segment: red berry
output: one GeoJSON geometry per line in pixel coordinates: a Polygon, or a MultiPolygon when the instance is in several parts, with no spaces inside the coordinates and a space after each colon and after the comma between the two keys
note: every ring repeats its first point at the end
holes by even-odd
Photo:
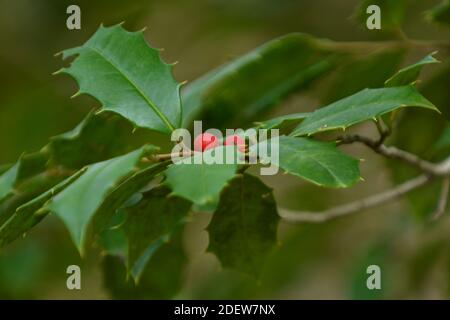
{"type": "Polygon", "coordinates": [[[209,149],[217,147],[219,143],[217,136],[214,135],[209,133],[204,133],[197,136],[194,141],[194,150],[197,151],[202,151],[202,152],[209,149]]]}
{"type": "Polygon", "coordinates": [[[238,150],[241,152],[245,152],[246,145],[245,144],[245,140],[240,136],[236,135],[233,135],[226,137],[224,144],[227,146],[235,145],[238,146],[238,150]]]}

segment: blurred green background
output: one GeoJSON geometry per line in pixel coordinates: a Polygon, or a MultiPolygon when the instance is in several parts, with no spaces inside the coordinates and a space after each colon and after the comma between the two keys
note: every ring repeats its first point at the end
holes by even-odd
{"type": "MultiPolygon", "coordinates": [[[[109,25],[124,21],[126,29],[137,30],[147,26],[146,39],[155,47],[164,48],[163,57],[168,62],[180,61],[174,70],[177,81],[192,80],[209,70],[226,62],[277,36],[298,31],[339,41],[353,41],[389,39],[393,34],[367,31],[354,19],[359,0],[193,0],[122,1],[0,0],[0,164],[12,163],[25,151],[34,151],[45,145],[50,137],[72,129],[98,103],[89,97],[68,98],[76,91],[76,83],[67,77],[50,75],[62,66],[61,58],[53,55],[63,49],[81,44],[92,35],[101,23],[109,25]],[[66,7],[77,3],[81,8],[82,30],[67,30],[66,25],[66,7]]],[[[433,209],[436,192],[435,188],[427,193],[422,193],[410,202],[405,199],[364,213],[323,225],[307,226],[291,226],[281,223],[279,233],[280,245],[265,267],[262,277],[257,281],[235,272],[222,269],[214,255],[205,252],[208,237],[204,229],[211,217],[201,213],[187,227],[184,233],[184,244],[190,263],[183,274],[184,284],[177,298],[284,298],[288,299],[337,298],[448,298],[450,294],[450,221],[444,218],[437,224],[424,223],[413,212],[425,202],[433,209]],[[375,263],[382,267],[382,290],[373,292],[365,289],[366,267],[375,263]]],[[[0,298],[36,298],[101,299],[109,297],[100,268],[100,257],[95,247],[81,260],[61,222],[51,217],[39,225],[23,239],[16,241],[0,253],[0,298]],[[66,290],[66,266],[77,263],[82,268],[82,291],[66,290]]],[[[319,210],[392,186],[399,169],[363,148],[351,146],[347,151],[367,160],[361,164],[365,181],[348,190],[327,190],[314,187],[295,178],[282,175],[264,179],[274,189],[278,204],[289,208],[319,210]]],[[[430,0],[409,0],[402,28],[411,39],[450,40],[450,30],[425,22],[423,12],[439,2],[430,0]]],[[[406,148],[423,154],[436,137],[427,133],[439,131],[445,123],[424,116],[422,111],[411,115],[411,119],[423,119],[419,122],[407,122],[394,139],[406,148]]],[[[311,110],[326,99],[340,94],[329,85],[337,75],[332,76],[309,92],[292,95],[273,115],[311,110]]],[[[430,72],[423,76],[431,81],[440,75],[439,81],[422,83],[429,98],[450,109],[450,69],[444,56],[437,56],[445,62],[438,68],[448,72],[437,75],[430,72]]],[[[401,66],[429,52],[411,52],[401,66]]],[[[140,131],[134,135],[137,140],[152,139],[152,135],[140,131]]],[[[369,134],[375,134],[373,127],[369,124],[356,128],[369,134]]],[[[376,66],[363,71],[369,74],[376,71],[376,66]]]]}

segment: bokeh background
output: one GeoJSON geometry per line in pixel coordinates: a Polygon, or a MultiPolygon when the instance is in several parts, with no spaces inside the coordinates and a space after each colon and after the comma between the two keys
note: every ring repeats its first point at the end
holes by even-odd
{"type": "MultiPolygon", "coordinates": [[[[126,29],[137,30],[147,26],[146,38],[155,47],[164,48],[163,57],[168,62],[180,61],[174,70],[177,81],[191,80],[277,36],[298,31],[338,41],[361,41],[391,39],[393,34],[367,30],[357,20],[355,12],[360,0],[174,0],[100,1],[0,0],[0,164],[12,163],[25,151],[34,151],[45,145],[50,137],[72,129],[98,103],[88,97],[69,98],[76,90],[75,82],[67,77],[50,75],[62,66],[60,58],[53,55],[61,50],[81,44],[92,35],[101,23],[108,25],[124,21],[126,29]],[[67,30],[66,25],[66,7],[77,3],[81,8],[82,30],[67,30]]],[[[338,298],[448,298],[450,294],[450,221],[446,216],[437,223],[430,224],[425,217],[434,208],[437,189],[431,188],[394,203],[322,225],[289,225],[281,223],[279,231],[280,245],[271,257],[258,281],[233,271],[223,270],[214,255],[205,252],[208,236],[204,230],[210,218],[209,214],[200,214],[187,226],[183,236],[189,264],[183,275],[183,286],[177,298],[276,298],[291,299],[338,298]],[[382,269],[382,291],[369,291],[365,288],[366,266],[377,263],[382,269]]],[[[80,258],[62,222],[51,216],[28,234],[0,252],[0,298],[102,299],[111,297],[105,286],[98,249],[93,248],[84,259],[80,258]],[[82,291],[66,290],[66,266],[77,263],[82,269],[82,291]]],[[[344,190],[327,190],[309,185],[296,178],[283,175],[265,178],[265,182],[274,188],[277,201],[282,206],[293,209],[319,210],[388,188],[396,182],[403,169],[358,146],[346,148],[351,153],[366,160],[361,164],[365,181],[352,188],[344,190]]],[[[418,111],[412,113],[391,141],[430,158],[427,149],[437,138],[446,121],[418,111]]],[[[410,38],[449,41],[450,29],[426,22],[423,12],[440,2],[429,0],[409,0],[403,19],[403,30],[410,38]]],[[[339,76],[337,72],[311,90],[292,95],[274,111],[273,115],[311,110],[323,104],[323,100],[343,93],[332,86],[339,76]]],[[[429,98],[441,108],[450,108],[450,70],[447,57],[442,55],[443,64],[424,74],[423,88],[429,98]]],[[[430,52],[408,52],[404,60],[393,63],[393,70],[430,52]]],[[[139,130],[130,140],[130,144],[159,138],[139,130]]],[[[368,124],[354,129],[371,135],[377,134],[372,125],[368,124]]],[[[368,78],[376,70],[374,66],[361,69],[368,78]]]]}

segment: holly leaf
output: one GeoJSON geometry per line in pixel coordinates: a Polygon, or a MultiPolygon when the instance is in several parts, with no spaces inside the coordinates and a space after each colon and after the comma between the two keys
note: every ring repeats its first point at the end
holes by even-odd
{"type": "MultiPolygon", "coordinates": [[[[199,206],[204,206],[215,202],[218,196],[229,180],[231,180],[235,175],[238,166],[235,161],[234,163],[212,164],[202,163],[202,157],[208,156],[212,156],[217,153],[223,153],[223,155],[230,153],[236,154],[235,147],[228,147],[221,146],[206,151],[203,153],[197,153],[193,156],[187,159],[190,163],[177,163],[173,164],[165,171],[166,179],[166,183],[172,191],[172,195],[176,195],[189,200],[199,206]]],[[[222,161],[225,158],[221,157],[222,161]]]]}
{"type": "Polygon", "coordinates": [[[438,140],[433,144],[432,151],[436,152],[439,151],[446,150],[450,149],[450,124],[447,124],[438,140]]]}
{"type": "Polygon", "coordinates": [[[97,31],[86,43],[81,46],[63,51],[63,59],[73,56],[78,55],[69,67],[60,69],[57,73],[65,73],[70,75],[77,81],[80,88],[78,94],[86,93],[98,99],[102,104],[102,110],[112,111],[121,115],[132,122],[136,126],[150,129],[165,133],[170,133],[181,124],[181,107],[179,91],[180,86],[174,79],[172,73],[172,66],[163,62],[160,57],[158,50],[151,48],[145,41],[143,32],[129,32],[123,29],[121,25],[116,25],[111,27],[100,27],[97,31]]]}
{"type": "Polygon", "coordinates": [[[246,174],[236,176],[223,191],[220,198],[219,204],[207,229],[209,236],[209,245],[208,250],[216,255],[224,267],[233,268],[252,275],[257,276],[268,256],[276,244],[277,230],[279,218],[272,190],[262,183],[259,178],[246,174]]]}
{"type": "Polygon", "coordinates": [[[440,112],[433,104],[424,97],[412,86],[403,86],[399,87],[372,89],[365,89],[355,94],[326,106],[315,111],[303,121],[300,125],[295,128],[291,134],[293,136],[311,135],[320,132],[338,129],[345,129],[350,126],[367,120],[374,119],[382,115],[400,108],[407,107],[422,107],[440,112]]]}
{"type": "Polygon", "coordinates": [[[125,177],[133,173],[138,162],[143,155],[154,151],[154,147],[146,146],[128,154],[88,166],[86,170],[78,179],[49,201],[45,207],[46,210],[53,212],[62,219],[69,231],[74,242],[80,253],[84,252],[88,229],[96,213],[101,207],[110,192],[114,190],[125,177]]]}
{"type": "Polygon", "coordinates": [[[95,233],[100,232],[104,227],[112,218],[117,209],[118,209],[130,201],[139,191],[147,186],[150,181],[166,169],[168,162],[162,162],[160,163],[154,164],[133,174],[122,182],[108,194],[100,207],[99,207],[94,215],[93,225],[95,233]]]}
{"type": "Polygon", "coordinates": [[[257,116],[267,111],[281,100],[294,91],[306,88],[315,80],[323,76],[335,67],[337,60],[339,56],[327,47],[327,42],[319,40],[305,34],[293,33],[268,42],[243,56],[208,73],[184,87],[182,91],[183,107],[183,126],[188,126],[196,119],[202,119],[211,127],[221,128],[233,124],[243,124],[250,123],[257,116]]]}
{"type": "Polygon", "coordinates": [[[300,177],[319,186],[338,188],[348,187],[360,180],[359,161],[338,150],[333,142],[321,142],[306,138],[297,138],[286,136],[279,136],[278,141],[274,139],[267,141],[260,142],[257,146],[259,148],[267,148],[262,144],[267,144],[270,149],[271,157],[262,157],[261,160],[267,163],[270,162],[286,171],[286,173],[292,174],[300,177]],[[278,148],[279,152],[279,157],[274,157],[272,152],[278,148]]]}
{"type": "Polygon", "coordinates": [[[259,122],[255,122],[258,128],[270,130],[271,129],[280,128],[286,125],[293,123],[297,123],[305,118],[310,114],[308,113],[292,113],[294,114],[290,114],[281,116],[265,121],[259,122]]]}
{"type": "Polygon", "coordinates": [[[443,0],[441,3],[430,10],[427,15],[428,19],[434,22],[450,25],[450,0],[443,0]]]}
{"type": "Polygon", "coordinates": [[[15,164],[8,170],[0,176],[0,201],[10,195],[13,191],[14,185],[16,181],[18,170],[19,164],[15,164]]]}
{"type": "Polygon", "coordinates": [[[140,202],[136,205],[126,209],[126,219],[122,227],[128,240],[128,260],[127,264],[132,276],[138,281],[144,270],[146,265],[152,254],[150,254],[156,250],[164,243],[164,239],[172,234],[176,228],[186,222],[188,212],[191,206],[190,202],[178,197],[169,196],[170,190],[165,187],[157,187],[145,193],[140,202]]]}
{"type": "Polygon", "coordinates": [[[385,86],[388,87],[402,86],[414,83],[417,79],[423,67],[429,64],[439,63],[439,61],[432,56],[437,52],[435,52],[428,55],[418,62],[414,64],[404,68],[400,70],[385,82],[385,86]]]}
{"type": "Polygon", "coordinates": [[[326,91],[325,96],[320,98],[323,104],[328,104],[351,95],[366,88],[378,88],[383,87],[386,80],[388,78],[397,71],[399,66],[405,55],[406,50],[403,48],[397,48],[393,49],[386,49],[382,51],[377,50],[369,54],[365,53],[349,59],[338,68],[334,73],[334,77],[326,91]]]}
{"type": "Polygon", "coordinates": [[[151,256],[143,271],[142,275],[137,283],[129,279],[126,267],[122,259],[109,255],[105,256],[102,262],[103,278],[104,285],[114,299],[171,299],[180,290],[183,283],[183,273],[187,263],[187,258],[182,245],[181,237],[179,234],[168,241],[161,243],[161,245],[151,256]]]}
{"type": "Polygon", "coordinates": [[[45,171],[48,159],[48,155],[43,152],[34,152],[36,153],[25,154],[20,157],[18,161],[7,170],[0,175],[0,203],[6,199],[10,196],[15,193],[15,188],[22,182],[26,179],[39,173],[45,171]]]}
{"type": "Polygon", "coordinates": [[[0,248],[8,244],[22,235],[42,220],[46,215],[48,211],[42,210],[43,206],[55,195],[63,190],[77,179],[85,170],[83,169],[50,189],[39,196],[24,204],[18,207],[13,214],[0,228],[0,248]]]}
{"type": "Polygon", "coordinates": [[[124,120],[117,116],[106,116],[103,114],[96,115],[94,112],[90,112],[75,128],[70,131],[51,138],[50,143],[44,148],[49,151],[51,165],[61,165],[67,168],[78,169],[89,164],[102,161],[119,155],[127,152],[125,135],[128,130],[123,124],[124,120]]]}

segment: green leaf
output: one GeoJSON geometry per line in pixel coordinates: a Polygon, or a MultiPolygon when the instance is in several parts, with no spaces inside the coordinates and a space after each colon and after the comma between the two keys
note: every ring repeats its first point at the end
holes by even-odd
{"type": "Polygon", "coordinates": [[[126,147],[125,133],[129,129],[122,125],[124,121],[119,116],[106,116],[102,114],[97,115],[92,112],[90,112],[77,127],[70,131],[52,138],[49,144],[46,148],[49,151],[52,165],[61,165],[67,168],[78,169],[89,164],[102,161],[119,155],[128,151],[126,147]]]}
{"type": "Polygon", "coordinates": [[[171,299],[181,289],[183,282],[183,273],[187,263],[187,258],[182,245],[181,237],[179,234],[166,242],[162,243],[158,250],[153,253],[150,260],[146,266],[138,283],[136,283],[127,277],[128,274],[124,263],[122,259],[108,255],[102,260],[103,278],[103,282],[105,287],[114,299],[171,299]]]}
{"type": "Polygon", "coordinates": [[[124,230],[120,226],[124,223],[125,219],[125,210],[121,208],[116,211],[111,220],[108,226],[101,231],[99,235],[98,242],[102,248],[102,253],[105,255],[110,255],[119,257],[125,261],[128,254],[128,242],[124,230]]]}
{"type": "MultiPolygon", "coordinates": [[[[285,136],[280,136],[278,141],[279,155],[278,160],[272,161],[272,164],[277,165],[288,173],[304,178],[304,179],[320,186],[339,188],[348,187],[356,183],[360,178],[359,161],[349,156],[337,149],[334,143],[326,142],[321,142],[305,138],[297,138],[285,136]]],[[[263,143],[268,143],[272,150],[277,147],[277,141],[273,139],[269,141],[260,143],[258,147],[263,143]]],[[[271,158],[262,158],[263,161],[269,162],[271,158]]]]}
{"type": "Polygon", "coordinates": [[[244,124],[253,121],[255,117],[265,112],[292,92],[306,87],[335,67],[337,55],[326,47],[326,43],[305,34],[293,33],[271,41],[239,58],[208,73],[186,86],[182,91],[183,107],[183,125],[188,126],[196,119],[202,119],[211,127],[221,128],[231,124],[244,124]]]}
{"type": "Polygon", "coordinates": [[[445,149],[449,149],[450,147],[450,124],[447,124],[438,140],[434,143],[433,147],[433,151],[439,151],[445,149]]]}
{"type": "Polygon", "coordinates": [[[430,64],[439,63],[439,61],[432,56],[437,52],[435,52],[428,55],[418,62],[414,64],[400,70],[385,82],[385,86],[388,87],[402,86],[414,83],[417,79],[422,69],[425,65],[430,64]]]}
{"type": "Polygon", "coordinates": [[[41,209],[52,197],[63,190],[77,179],[85,170],[83,169],[52,188],[34,199],[18,207],[14,213],[0,228],[0,248],[8,244],[22,235],[42,220],[47,215],[47,211],[41,209]]]}
{"type": "Polygon", "coordinates": [[[150,148],[150,151],[147,146],[122,156],[88,166],[87,170],[73,183],[56,196],[46,205],[46,209],[53,212],[61,218],[68,229],[75,244],[80,252],[83,253],[85,245],[88,228],[95,214],[101,207],[109,193],[116,188],[123,178],[133,172],[138,162],[143,155],[155,149],[150,148]]]}
{"type": "Polygon", "coordinates": [[[432,21],[443,24],[450,25],[450,0],[443,0],[440,4],[431,9],[428,13],[428,18],[432,21]]]}
{"type": "Polygon", "coordinates": [[[394,49],[388,49],[381,51],[377,50],[369,54],[363,54],[350,58],[335,71],[334,77],[324,97],[320,97],[323,104],[328,104],[351,95],[366,88],[378,88],[383,87],[386,80],[388,78],[398,70],[399,66],[405,55],[405,48],[396,48],[394,49]]]}
{"type": "Polygon", "coordinates": [[[171,165],[165,172],[166,178],[166,183],[171,189],[173,194],[189,200],[197,205],[202,206],[215,202],[218,196],[229,180],[234,177],[238,166],[236,163],[228,164],[197,164],[204,155],[212,155],[217,152],[223,152],[224,155],[232,149],[235,150],[235,147],[226,147],[221,146],[206,151],[203,153],[198,153],[189,158],[192,164],[179,163],[171,165]]]}
{"type": "Polygon", "coordinates": [[[149,182],[167,168],[168,162],[161,162],[150,166],[135,173],[126,179],[110,192],[105,199],[102,204],[97,210],[95,214],[93,223],[94,227],[94,232],[100,232],[104,227],[111,219],[116,210],[127,203],[142,189],[146,187],[149,182]]]}
{"type": "Polygon", "coordinates": [[[186,221],[188,212],[191,206],[190,202],[178,197],[169,196],[170,190],[165,187],[157,187],[145,193],[141,201],[136,205],[126,209],[126,219],[122,227],[128,240],[128,267],[133,277],[138,281],[150,257],[145,254],[149,247],[160,246],[161,239],[172,234],[174,230],[186,221]]]}
{"type": "Polygon", "coordinates": [[[398,29],[404,20],[407,3],[407,0],[363,0],[358,10],[356,15],[358,19],[366,27],[366,21],[369,16],[366,12],[368,6],[372,5],[376,5],[380,7],[381,13],[381,30],[388,30],[390,31],[398,29]]]}
{"type": "MultiPolygon", "coordinates": [[[[441,65],[437,71],[432,76],[422,83],[420,85],[420,89],[424,96],[426,96],[432,103],[436,105],[443,114],[445,116],[446,120],[450,120],[450,96],[447,92],[450,85],[450,62],[446,62],[446,64],[441,65]]],[[[446,121],[441,121],[444,123],[446,121]]]]}
{"type": "Polygon", "coordinates": [[[48,160],[48,155],[43,152],[37,152],[33,153],[27,154],[22,155],[18,161],[6,171],[0,175],[0,203],[8,197],[15,193],[15,189],[21,182],[30,177],[42,172],[46,169],[46,164],[48,160]]]}
{"type": "Polygon", "coordinates": [[[0,200],[10,195],[13,191],[14,184],[15,184],[18,171],[19,164],[15,164],[7,171],[0,176],[0,200]]]}
{"type": "Polygon", "coordinates": [[[320,132],[338,129],[345,129],[350,126],[368,120],[373,119],[387,113],[403,107],[421,107],[431,109],[439,112],[437,108],[417,91],[413,86],[398,87],[374,89],[366,89],[346,98],[342,99],[315,111],[302,122],[291,134],[292,136],[311,135],[320,132]]]}
{"type": "Polygon", "coordinates": [[[93,96],[102,103],[102,110],[108,110],[119,114],[131,121],[135,126],[152,129],[164,133],[169,133],[181,124],[181,107],[179,91],[179,85],[174,79],[172,73],[172,66],[163,62],[160,57],[158,50],[149,47],[145,40],[142,32],[128,32],[119,25],[110,27],[100,27],[94,35],[82,46],[63,51],[63,58],[78,55],[69,68],[62,68],[59,72],[68,74],[75,78],[80,87],[79,93],[85,93],[93,96]]]}
{"type": "Polygon", "coordinates": [[[269,254],[276,244],[278,222],[279,218],[272,190],[262,183],[259,178],[246,174],[236,176],[221,195],[219,204],[207,229],[209,236],[209,244],[208,251],[212,252],[217,256],[224,267],[233,268],[257,276],[269,254]]]}
{"type": "Polygon", "coordinates": [[[268,129],[266,130],[272,129],[279,128],[290,123],[297,123],[305,118],[310,114],[308,113],[292,113],[294,114],[290,114],[277,117],[266,121],[260,122],[256,122],[257,127],[263,129],[268,129]]]}

